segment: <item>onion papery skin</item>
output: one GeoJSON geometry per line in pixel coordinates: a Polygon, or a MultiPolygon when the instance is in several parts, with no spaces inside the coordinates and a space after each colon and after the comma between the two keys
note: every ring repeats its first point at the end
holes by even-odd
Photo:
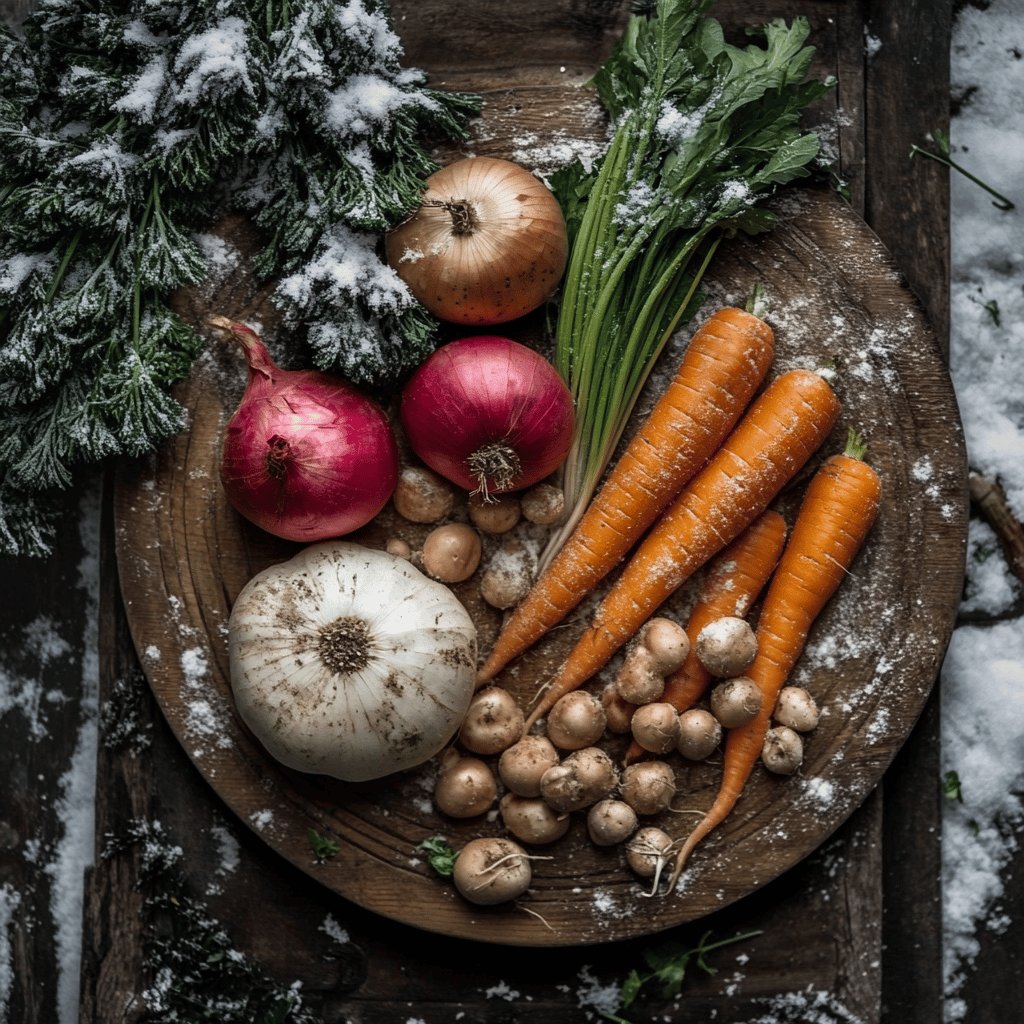
{"type": "Polygon", "coordinates": [[[332,541],[305,547],[291,559],[268,567],[247,583],[233,605],[228,625],[230,680],[239,716],[272,757],[291,768],[354,782],[368,781],[421,764],[444,748],[462,724],[473,694],[478,636],[470,615],[447,587],[424,576],[406,560],[347,541],[332,541]],[[341,640],[346,663],[329,660],[330,647],[341,640]]]}
{"type": "Polygon", "coordinates": [[[386,240],[386,258],[420,303],[440,319],[460,324],[481,326],[507,322],[535,310],[556,290],[566,267],[568,248],[565,221],[557,201],[547,187],[527,170],[511,162],[487,157],[474,157],[455,162],[427,178],[423,206],[389,233],[386,240]],[[452,211],[451,203],[468,206],[468,221],[452,211]]]}
{"type": "Polygon", "coordinates": [[[230,503],[241,515],[274,536],[306,543],[342,536],[364,526],[383,508],[394,490],[398,480],[398,451],[386,414],[374,403],[340,378],[315,371],[288,371],[276,366],[257,336],[249,328],[217,317],[210,322],[229,332],[242,344],[251,371],[246,390],[226,429],[220,469],[221,480],[230,503]]]}
{"type": "Polygon", "coordinates": [[[417,369],[403,392],[400,413],[402,424],[414,452],[432,469],[466,490],[488,494],[524,489],[549,475],[563,463],[572,441],[574,418],[572,397],[554,367],[535,351],[502,336],[484,335],[457,340],[437,350],[417,369]],[[482,480],[470,468],[470,457],[476,452],[495,444],[508,446],[518,458],[519,470],[508,482],[489,476],[482,480]]]}

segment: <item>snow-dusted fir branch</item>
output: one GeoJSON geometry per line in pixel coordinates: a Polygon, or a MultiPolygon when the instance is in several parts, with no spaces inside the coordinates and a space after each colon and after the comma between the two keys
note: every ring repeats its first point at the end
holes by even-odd
{"type": "Polygon", "coordinates": [[[235,205],[248,211],[266,234],[257,269],[262,276],[283,278],[275,294],[293,328],[308,337],[316,363],[367,385],[384,385],[422,359],[435,326],[377,255],[377,237],[416,204],[424,177],[434,169],[421,140],[431,134],[462,135],[474,99],[425,89],[422,72],[401,67],[401,47],[378,0],[183,0],[155,5],[142,0],[88,6],[74,0],[41,0],[18,36],[0,26],[0,295],[0,551],[39,553],[47,548],[46,489],[69,485],[76,466],[117,454],[141,454],[183,427],[183,413],[166,390],[187,371],[202,341],[166,304],[171,290],[203,279],[208,261],[195,238],[219,211],[235,205]]]}

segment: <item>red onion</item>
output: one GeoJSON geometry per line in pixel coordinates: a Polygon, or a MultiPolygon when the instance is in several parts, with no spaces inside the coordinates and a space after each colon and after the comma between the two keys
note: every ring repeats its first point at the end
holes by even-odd
{"type": "Polygon", "coordinates": [[[538,353],[505,337],[477,336],[453,342],[439,349],[420,366],[405,388],[401,405],[401,421],[414,451],[431,468],[463,488],[485,495],[524,488],[544,478],[564,461],[571,442],[574,420],[571,395],[554,367],[538,353]]]}
{"type": "Polygon", "coordinates": [[[270,533],[289,540],[312,542],[346,534],[364,525],[380,511],[396,487],[398,472],[397,447],[384,411],[344,381],[316,371],[287,371],[276,366],[255,331],[218,315],[208,319],[213,327],[230,333],[243,347],[251,375],[240,403],[227,426],[221,465],[221,478],[230,503],[243,516],[270,533]]]}

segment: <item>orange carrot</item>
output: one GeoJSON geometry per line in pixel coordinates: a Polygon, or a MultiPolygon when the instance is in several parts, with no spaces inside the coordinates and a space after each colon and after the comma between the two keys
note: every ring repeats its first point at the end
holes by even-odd
{"type": "Polygon", "coordinates": [[[778,695],[805,646],[811,626],[838,587],[876,519],[882,490],[877,473],[861,459],[865,450],[852,430],[845,454],[829,458],[810,483],[787,546],[763,604],[757,631],[759,654],[746,674],[760,686],[764,697],[760,713],[750,723],[730,731],[726,741],[723,777],[715,802],[679,851],[670,884],[671,891],[695,846],[730,814],[760,754],[778,695]]]}
{"type": "Polygon", "coordinates": [[[579,687],[614,655],[673,592],[708,560],[737,537],[768,505],[826,438],[839,414],[839,403],[828,384],[813,371],[795,370],[781,376],[761,395],[709,464],[695,477],[645,539],[599,607],[591,626],[585,631],[525,723],[527,729],[563,696],[579,687]]]}
{"type": "Polygon", "coordinates": [[[704,465],[734,426],[764,378],[773,356],[773,333],[765,322],[739,308],[720,309],[695,333],[676,376],[626,450],[560,552],[511,615],[478,675],[478,685],[493,679],[502,668],[563,619],[621,559],[697,471],[704,465]]]}
{"type": "MultiPolygon", "coordinates": [[[[776,511],[767,511],[744,532],[709,568],[697,601],[688,619],[686,631],[690,641],[690,652],[684,664],[666,680],[665,690],[660,700],[670,704],[681,713],[691,708],[702,696],[712,677],[696,656],[696,638],[706,625],[725,616],[745,617],[774,570],[784,545],[787,528],[784,518],[776,511]]],[[[627,765],[645,754],[644,748],[634,740],[624,758],[627,765]]]]}

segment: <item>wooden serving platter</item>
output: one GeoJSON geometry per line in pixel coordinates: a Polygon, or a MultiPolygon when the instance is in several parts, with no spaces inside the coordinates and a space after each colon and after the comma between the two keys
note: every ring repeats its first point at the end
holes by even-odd
{"type": "MultiPolygon", "coordinates": [[[[596,849],[587,840],[582,819],[535,864],[534,885],[521,907],[473,908],[432,872],[414,847],[427,836],[443,833],[455,847],[475,836],[502,834],[500,820],[446,821],[430,806],[433,765],[376,783],[351,785],[289,771],[271,760],[235,717],[228,682],[226,628],[232,601],[251,575],[298,550],[242,522],[226,504],[217,477],[221,434],[245,382],[240,354],[213,345],[177,392],[190,415],[189,429],[145,462],[120,468],[115,495],[117,554],[128,620],[143,667],[170,725],[195,765],[229,807],[276,851],[341,895],[385,916],[434,931],[484,941],[543,946],[596,943],[654,932],[714,911],[763,885],[812,851],[843,822],[877,782],[920,714],[945,649],[961,589],[966,516],[964,448],[951,385],[924,317],[883,247],[859,218],[832,193],[802,191],[780,202],[781,224],[769,236],[725,244],[715,258],[707,305],[743,301],[759,281],[772,303],[778,348],[772,376],[799,365],[831,373],[845,412],[822,454],[842,449],[848,425],[863,431],[886,491],[879,521],[843,588],[818,623],[795,679],[812,690],[824,712],[820,727],[807,739],[805,767],[789,780],[756,773],[735,812],[697,851],[676,893],[649,900],[617,850],[596,849]],[[315,864],[307,835],[311,828],[340,844],[335,858],[315,864]]],[[[410,63],[429,69],[434,86],[482,91],[487,102],[467,151],[512,158],[543,173],[569,149],[603,137],[603,124],[592,94],[579,88],[620,33],[626,4],[539,3],[506,27],[518,44],[494,59],[495,14],[476,5],[433,1],[393,5],[410,63]]],[[[245,262],[257,244],[244,222],[227,220],[219,229],[241,258],[208,287],[181,296],[180,311],[198,325],[211,311],[261,324],[272,341],[279,321],[245,262]]],[[[551,673],[584,626],[591,603],[499,678],[525,702],[551,673]]],[[[715,762],[698,766],[678,764],[677,813],[653,822],[682,837],[712,800],[721,767],[715,762]]],[[[378,548],[392,535],[418,545],[428,530],[399,520],[390,508],[353,539],[378,548]]],[[[497,634],[500,616],[479,599],[476,577],[454,589],[476,620],[482,652],[497,634]]],[[[648,410],[686,347],[685,332],[671,344],[638,406],[634,425],[648,410]]],[[[503,331],[530,343],[541,337],[539,316],[503,331]]],[[[802,490],[798,481],[777,503],[791,521],[802,490]]],[[[685,587],[667,606],[667,613],[684,616],[690,593],[685,587]]],[[[596,691],[613,674],[615,664],[591,683],[596,691]]],[[[487,539],[483,565],[498,545],[487,539]]]]}
{"type": "MultiPolygon", "coordinates": [[[[282,855],[342,895],[387,916],[434,931],[485,941],[540,945],[593,943],[648,933],[712,912],[763,885],[816,848],[850,814],[879,779],[920,712],[945,650],[959,593],[965,525],[963,446],[950,384],[926,323],[879,242],[849,209],[832,194],[805,191],[785,201],[782,224],[768,237],[731,242],[716,260],[709,303],[740,300],[759,280],[776,308],[777,353],[772,375],[799,365],[831,372],[845,412],[822,454],[841,449],[849,425],[863,431],[886,491],[880,519],[848,579],[817,625],[795,680],[811,689],[825,714],[807,742],[805,767],[789,780],[757,771],[735,813],[698,850],[674,895],[651,900],[623,863],[620,849],[598,849],[588,842],[582,818],[535,865],[534,885],[523,905],[482,910],[464,903],[414,849],[427,836],[442,833],[457,847],[473,836],[503,833],[500,820],[445,821],[430,805],[434,764],[375,783],[352,785],[289,771],[271,760],[234,715],[228,678],[226,628],[232,601],[251,575],[298,550],[246,524],[228,507],[216,476],[222,430],[241,392],[244,374],[237,352],[212,347],[178,391],[190,415],[189,429],[145,463],[123,469],[115,495],[118,559],[129,624],[146,675],[177,737],[199,770],[236,814],[282,855]],[[307,835],[310,828],[339,842],[337,857],[315,864],[307,835]]],[[[525,702],[548,676],[583,627],[590,604],[499,679],[525,702]]],[[[682,836],[712,800],[721,765],[678,765],[678,810],[652,822],[682,836]]],[[[352,539],[376,548],[398,535],[416,547],[429,528],[405,523],[390,508],[352,539]]],[[[479,575],[454,589],[478,623],[481,650],[487,650],[501,623],[476,592],[479,575]]],[[[210,302],[239,315],[259,316],[262,308],[237,309],[248,287],[242,271],[215,296],[194,296],[196,314],[210,302]]],[[[681,336],[663,359],[637,411],[643,416],[686,344],[681,336]]],[[[797,483],[778,503],[790,521],[802,488],[797,483]]],[[[667,606],[668,614],[686,615],[686,587],[667,606]]],[[[244,245],[244,228],[228,224],[225,231],[244,245]]],[[[614,664],[591,684],[600,688],[614,670],[614,664]]],[[[497,545],[486,541],[484,564],[497,545]]]]}

